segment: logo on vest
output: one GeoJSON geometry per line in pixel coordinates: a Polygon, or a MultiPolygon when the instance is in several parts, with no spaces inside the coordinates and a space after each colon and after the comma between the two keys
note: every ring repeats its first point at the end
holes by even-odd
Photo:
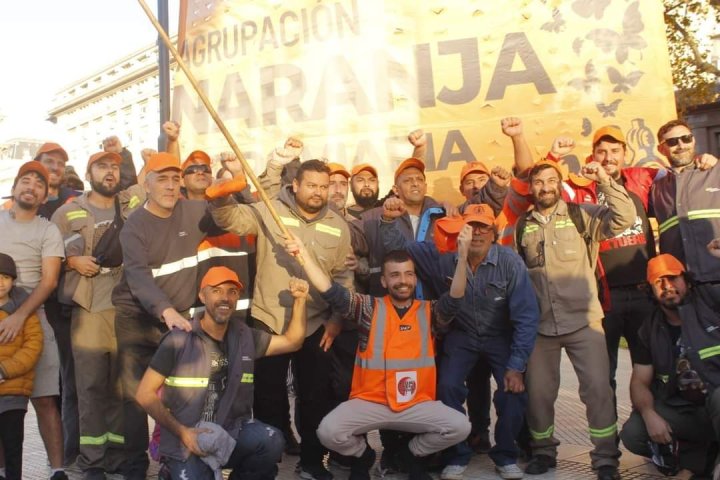
{"type": "Polygon", "coordinates": [[[404,331],[410,331],[412,327],[411,325],[399,325],[399,329],[401,332],[404,331]]]}
{"type": "Polygon", "coordinates": [[[413,371],[407,371],[403,372],[396,372],[396,379],[397,401],[399,403],[410,402],[414,397],[417,390],[417,372],[413,371]]]}

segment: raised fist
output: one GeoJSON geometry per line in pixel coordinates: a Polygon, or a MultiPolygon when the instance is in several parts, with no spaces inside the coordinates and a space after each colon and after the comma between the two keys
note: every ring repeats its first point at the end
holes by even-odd
{"type": "Polygon", "coordinates": [[[508,117],[501,119],[501,128],[503,133],[508,136],[512,138],[523,133],[523,127],[522,120],[517,117],[508,117]]]}
{"type": "Polygon", "coordinates": [[[401,216],[405,213],[406,209],[404,202],[398,198],[392,197],[386,200],[383,205],[383,209],[382,218],[388,221],[391,221],[401,216]]]}
{"type": "Polygon", "coordinates": [[[163,132],[165,133],[169,141],[177,141],[179,137],[180,131],[180,124],[175,121],[167,121],[163,123],[162,128],[163,132]]]}

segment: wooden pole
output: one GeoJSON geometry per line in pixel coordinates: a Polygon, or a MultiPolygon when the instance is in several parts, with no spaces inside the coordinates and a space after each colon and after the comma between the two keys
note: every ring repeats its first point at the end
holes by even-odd
{"type": "MultiPolygon", "coordinates": [[[[178,65],[184,73],[215,123],[227,141],[234,154],[241,163],[246,175],[251,181],[255,187],[261,199],[265,204],[269,212],[283,234],[290,239],[289,230],[282,222],[277,212],[274,208],[267,194],[262,187],[257,177],[249,166],[242,153],[213,106],[210,101],[200,87],[194,76],[187,66],[163,28],[155,17],[153,13],[147,5],[144,0],[138,0],[140,5],[157,31],[162,40],[175,59],[178,65]]],[[[296,258],[300,265],[304,264],[302,257],[298,255],[296,258]]]]}

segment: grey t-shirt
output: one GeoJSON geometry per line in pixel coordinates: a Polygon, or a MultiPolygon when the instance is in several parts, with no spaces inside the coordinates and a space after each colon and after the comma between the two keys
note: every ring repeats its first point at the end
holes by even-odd
{"type": "Polygon", "coordinates": [[[11,256],[16,264],[18,276],[15,285],[31,293],[40,282],[42,275],[42,259],[46,257],[65,257],[63,240],[57,226],[46,219],[37,216],[28,222],[21,222],[13,219],[9,210],[2,210],[0,214],[0,252],[11,256]]]}

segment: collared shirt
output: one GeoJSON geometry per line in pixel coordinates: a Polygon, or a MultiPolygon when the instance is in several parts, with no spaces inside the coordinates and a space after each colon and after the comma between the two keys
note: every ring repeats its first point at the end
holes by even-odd
{"type": "MultiPolygon", "coordinates": [[[[534,346],[539,319],[538,303],[526,268],[520,256],[509,248],[494,244],[490,248],[487,255],[474,272],[469,267],[465,294],[459,310],[451,326],[475,337],[499,337],[511,339],[511,355],[506,368],[522,372],[534,346]]],[[[407,242],[399,231],[391,223],[384,222],[379,229],[386,249],[406,249],[414,261],[418,274],[431,280],[436,291],[443,292],[449,291],[458,259],[457,253],[441,254],[432,242],[407,242]]]]}

